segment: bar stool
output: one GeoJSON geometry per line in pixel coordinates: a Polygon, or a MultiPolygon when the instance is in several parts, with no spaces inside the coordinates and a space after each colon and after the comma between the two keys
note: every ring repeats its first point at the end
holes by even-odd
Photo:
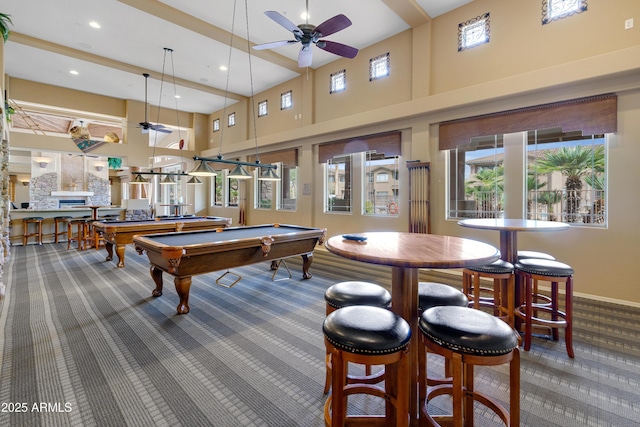
{"type": "Polygon", "coordinates": [[[386,416],[362,415],[347,415],[347,398],[351,395],[371,395],[384,399],[386,403],[386,415],[390,417],[395,413],[395,418],[387,421],[394,421],[396,426],[407,426],[409,407],[409,353],[408,348],[411,335],[409,324],[399,316],[384,308],[367,306],[349,306],[334,311],[327,316],[323,324],[325,343],[331,354],[333,368],[331,378],[333,392],[327,399],[324,409],[325,426],[343,426],[348,422],[370,422],[372,418],[384,419],[386,416]],[[354,363],[368,365],[385,365],[383,377],[384,387],[377,384],[349,384],[347,380],[347,363],[354,363]],[[396,371],[397,382],[387,377],[390,371],[396,371]]]}
{"type": "MultiPolygon", "coordinates": [[[[326,316],[338,309],[349,306],[360,305],[372,306],[384,308],[388,308],[392,300],[391,295],[386,289],[379,285],[373,283],[360,281],[345,281],[330,286],[325,292],[324,296],[326,304],[326,316]]],[[[326,358],[326,376],[325,381],[324,394],[329,392],[331,385],[331,354],[327,347],[326,358]]],[[[365,366],[365,374],[367,377],[371,375],[371,370],[370,366],[365,366]]],[[[356,377],[350,377],[352,380],[356,377]]]]}
{"type": "Polygon", "coordinates": [[[554,259],[556,258],[549,254],[543,252],[519,250],[517,253],[518,259],[523,259],[534,258],[539,259],[556,260],[554,259]]]}
{"type": "Polygon", "coordinates": [[[30,237],[36,237],[38,245],[42,245],[42,227],[43,217],[24,217],[23,220],[23,246],[27,246],[27,242],[30,237]],[[30,233],[29,230],[29,225],[34,223],[36,227],[34,232],[30,233]]]}
{"type": "Polygon", "coordinates": [[[59,236],[63,235],[68,235],[68,222],[73,218],[70,216],[56,216],[52,219],[54,219],[54,239],[55,243],[59,243],[59,236]]]}
{"type": "Polygon", "coordinates": [[[467,307],[441,306],[428,309],[420,316],[419,327],[421,334],[421,342],[427,347],[428,351],[439,354],[449,360],[452,372],[452,382],[427,388],[426,379],[427,365],[419,364],[420,419],[423,425],[438,426],[442,423],[456,427],[469,426],[474,425],[473,415],[474,401],[493,411],[507,426],[518,426],[520,410],[520,359],[517,336],[514,330],[502,320],[482,311],[467,307]],[[503,365],[509,363],[509,410],[496,400],[474,388],[474,367],[503,365]],[[427,409],[429,401],[441,395],[452,396],[452,414],[432,416],[427,409]]]}
{"type": "MultiPolygon", "coordinates": [[[[438,306],[450,306],[467,307],[469,303],[467,296],[459,290],[451,286],[445,284],[434,282],[419,282],[418,287],[418,302],[420,315],[430,308],[438,306]]],[[[432,385],[443,384],[451,381],[451,371],[447,360],[445,358],[444,367],[444,378],[427,377],[427,385],[432,385]]],[[[418,355],[418,364],[426,364],[427,351],[421,351],[418,355]]]]}
{"type": "Polygon", "coordinates": [[[78,250],[83,250],[85,246],[86,232],[86,218],[73,218],[68,221],[67,230],[67,249],[70,249],[73,242],[77,242],[78,250]],[[74,232],[74,227],[76,228],[75,233],[74,232]]]}
{"type": "Polygon", "coordinates": [[[524,347],[526,351],[530,350],[532,338],[532,330],[534,325],[541,325],[551,329],[552,339],[556,342],[559,338],[559,328],[565,328],[565,344],[568,356],[574,359],[574,351],[572,342],[573,278],[574,271],[569,265],[556,261],[532,258],[519,260],[515,265],[515,274],[522,278],[524,285],[524,304],[519,306],[514,312],[524,323],[525,327],[524,336],[524,347]],[[534,291],[537,287],[539,281],[551,282],[550,304],[535,304],[534,299],[535,295],[534,291]],[[560,310],[559,291],[558,292],[559,283],[565,283],[565,294],[564,311],[560,310]]]}
{"type": "Polygon", "coordinates": [[[499,317],[514,328],[515,290],[514,266],[510,263],[502,260],[498,260],[492,263],[463,269],[463,291],[471,301],[471,306],[476,309],[483,307],[488,307],[493,311],[493,315],[499,317]],[[493,288],[480,285],[481,278],[493,279],[493,288]]]}

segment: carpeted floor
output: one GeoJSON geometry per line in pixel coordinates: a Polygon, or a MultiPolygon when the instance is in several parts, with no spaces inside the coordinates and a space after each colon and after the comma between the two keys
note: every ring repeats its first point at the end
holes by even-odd
{"type": "MultiPolygon", "coordinates": [[[[15,246],[5,269],[6,298],[0,302],[0,426],[284,426],[323,426],[324,349],[321,326],[324,316],[323,290],[338,280],[359,279],[390,283],[389,269],[345,261],[319,249],[311,266],[312,280],[302,280],[299,258],[287,260],[294,279],[274,282],[267,263],[233,270],[245,277],[230,290],[214,284],[221,273],[194,277],[190,298],[191,313],[181,316],[174,314],[178,299],[170,277],[165,275],[165,294],[159,298],[149,296],[154,286],[148,272],[148,260],[128,247],[125,269],[117,269],[114,262],[104,262],[105,251],[66,251],[66,244],[15,246]]],[[[522,352],[521,418],[523,426],[640,426],[640,310],[578,298],[575,305],[575,361],[567,358],[563,344],[537,338],[530,352],[522,352]]],[[[478,370],[478,386],[505,402],[507,398],[506,367],[478,370]]],[[[425,272],[423,280],[436,280],[458,285],[459,276],[425,272]]],[[[488,426],[499,425],[491,414],[479,410],[475,425],[488,426]]],[[[377,403],[356,402],[351,405],[372,405],[375,411],[377,403]]]]}

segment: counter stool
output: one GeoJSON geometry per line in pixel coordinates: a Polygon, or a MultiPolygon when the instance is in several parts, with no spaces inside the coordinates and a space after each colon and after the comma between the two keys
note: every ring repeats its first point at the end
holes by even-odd
{"type": "MultiPolygon", "coordinates": [[[[518,260],[523,259],[543,259],[555,261],[557,259],[549,254],[543,252],[533,251],[526,251],[522,250],[517,252],[518,260]]],[[[551,299],[546,295],[542,294],[538,292],[537,283],[534,283],[533,296],[533,300],[534,304],[542,304],[551,305],[551,299]]],[[[521,296],[517,295],[516,298],[516,303],[519,307],[523,302],[521,296]]]]}
{"type": "Polygon", "coordinates": [[[463,291],[471,301],[471,306],[476,309],[483,307],[488,307],[493,311],[493,315],[499,317],[513,327],[514,323],[515,295],[515,289],[514,266],[510,263],[502,260],[498,260],[490,264],[464,268],[463,271],[463,291]],[[493,288],[482,286],[480,282],[482,278],[493,279],[493,288]]]}
{"type": "MultiPolygon", "coordinates": [[[[338,309],[349,306],[360,305],[372,306],[384,308],[388,308],[391,303],[391,295],[386,289],[379,285],[373,283],[360,281],[345,281],[330,286],[325,292],[324,296],[326,304],[326,316],[338,309]]],[[[329,392],[331,385],[331,355],[327,347],[326,358],[326,374],[324,392],[325,394],[329,392]]],[[[371,368],[367,365],[364,372],[367,377],[371,375],[371,368]]]]}
{"type": "Polygon", "coordinates": [[[532,258],[519,260],[515,265],[515,273],[521,278],[524,285],[524,304],[515,309],[515,313],[525,324],[524,339],[524,348],[527,352],[531,347],[533,325],[541,325],[551,329],[552,337],[555,342],[559,339],[559,328],[565,328],[565,343],[568,356],[574,359],[574,351],[572,341],[572,314],[573,292],[573,277],[574,271],[569,265],[556,261],[532,258]],[[551,282],[550,304],[536,304],[534,300],[535,292],[539,281],[551,282]],[[560,311],[559,290],[559,283],[565,283],[565,294],[564,311],[560,311]]]}
{"type": "MultiPolygon", "coordinates": [[[[452,306],[467,307],[469,303],[467,296],[459,290],[451,286],[445,284],[433,282],[419,282],[418,297],[419,315],[430,308],[438,306],[452,306]]],[[[447,360],[445,358],[444,369],[444,374],[443,378],[427,377],[427,385],[432,385],[443,384],[451,381],[451,371],[447,360]]],[[[426,364],[426,351],[420,351],[418,357],[418,364],[426,364]]]]}
{"type": "Polygon", "coordinates": [[[38,245],[42,245],[42,227],[43,217],[24,217],[23,220],[23,246],[27,246],[27,242],[30,237],[36,237],[38,245]],[[35,224],[35,231],[31,233],[29,231],[29,224],[35,224]]]}
{"type": "Polygon", "coordinates": [[[350,306],[335,310],[326,317],[323,326],[325,344],[331,353],[332,365],[332,393],[327,399],[324,409],[325,426],[343,426],[348,422],[368,422],[373,418],[384,419],[386,416],[362,415],[347,415],[347,398],[351,395],[369,395],[384,399],[386,403],[386,415],[390,417],[395,413],[395,418],[386,421],[395,422],[395,426],[407,426],[409,407],[409,343],[411,335],[409,324],[403,319],[389,310],[380,307],[362,306],[350,306]],[[349,384],[347,380],[347,363],[354,363],[368,365],[384,365],[384,374],[381,379],[384,383],[384,387],[378,384],[349,384]],[[396,372],[397,382],[388,379],[388,373],[392,370],[396,372]]]}
{"type": "Polygon", "coordinates": [[[518,426],[520,410],[520,358],[516,333],[507,323],[485,312],[467,307],[441,306],[428,309],[420,316],[419,327],[421,334],[421,341],[429,351],[440,355],[449,360],[452,371],[452,382],[427,388],[426,379],[427,364],[419,364],[419,375],[420,419],[425,421],[423,425],[438,426],[442,423],[456,427],[469,426],[474,425],[473,414],[474,401],[493,411],[507,426],[518,426]],[[509,363],[509,410],[490,396],[474,389],[474,366],[495,366],[509,363]],[[427,409],[429,401],[440,395],[448,395],[452,397],[452,413],[447,415],[432,416],[427,409]]]}
{"type": "Polygon", "coordinates": [[[68,222],[73,218],[70,216],[56,216],[52,219],[54,219],[54,242],[59,244],[59,236],[63,236],[68,235],[68,222]]]}
{"type": "Polygon", "coordinates": [[[67,249],[70,249],[73,242],[77,242],[78,250],[82,250],[85,248],[86,238],[86,232],[87,222],[85,218],[73,218],[68,221],[67,230],[67,249]],[[75,226],[75,232],[73,231],[75,226]]]}

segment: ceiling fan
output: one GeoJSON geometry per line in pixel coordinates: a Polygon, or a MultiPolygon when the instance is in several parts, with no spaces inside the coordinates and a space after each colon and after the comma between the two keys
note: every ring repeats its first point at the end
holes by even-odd
{"type": "Polygon", "coordinates": [[[145,78],[145,118],[144,122],[140,122],[137,127],[142,129],[142,134],[148,133],[150,129],[157,132],[168,133],[172,133],[172,131],[164,126],[160,124],[153,124],[148,121],[148,116],[149,106],[147,98],[147,88],[148,78],[151,76],[147,73],[142,73],[145,78]]]}
{"type": "MultiPolygon", "coordinates": [[[[259,50],[269,49],[301,42],[301,47],[298,58],[298,65],[303,68],[311,65],[312,61],[312,54],[311,45],[314,44],[319,48],[328,52],[347,58],[353,58],[358,54],[358,49],[347,45],[322,39],[322,38],[330,35],[349,27],[352,23],[345,15],[340,14],[333,17],[316,26],[309,24],[307,17],[306,23],[297,25],[281,14],[275,11],[266,11],[265,14],[274,21],[293,33],[295,40],[285,40],[256,45],[252,48],[259,50]]],[[[307,12],[306,16],[308,17],[308,0],[307,1],[307,12]]]]}

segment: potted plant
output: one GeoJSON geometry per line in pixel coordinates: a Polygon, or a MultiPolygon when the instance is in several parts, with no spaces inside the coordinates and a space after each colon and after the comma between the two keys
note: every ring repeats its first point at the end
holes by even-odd
{"type": "Polygon", "coordinates": [[[0,13],[0,32],[2,36],[5,43],[8,39],[10,33],[9,26],[13,24],[9,14],[0,13]]]}

